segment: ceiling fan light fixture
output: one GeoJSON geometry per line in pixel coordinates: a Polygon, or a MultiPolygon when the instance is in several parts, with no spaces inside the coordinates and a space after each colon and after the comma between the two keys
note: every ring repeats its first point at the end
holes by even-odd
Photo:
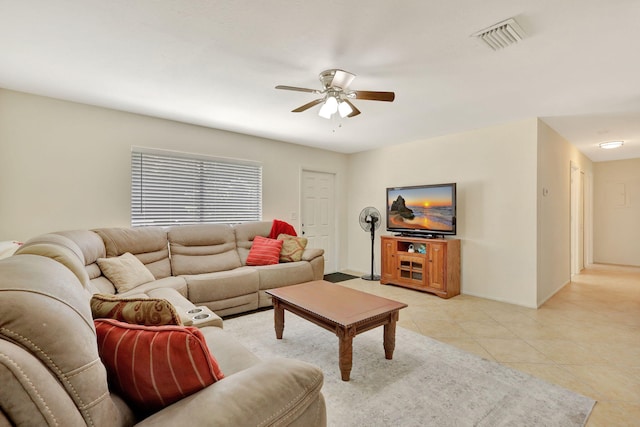
{"type": "Polygon", "coordinates": [[[332,115],[338,111],[338,103],[337,99],[333,96],[328,96],[324,103],[320,109],[318,114],[323,118],[330,119],[332,115]]]}
{"type": "Polygon", "coordinates": [[[318,113],[319,116],[326,119],[330,119],[332,114],[333,113],[329,113],[329,111],[326,107],[326,104],[324,104],[320,109],[318,113]]]}
{"type": "Polygon", "coordinates": [[[341,100],[338,106],[338,110],[341,117],[344,118],[346,117],[353,112],[353,110],[350,105],[346,102],[342,101],[341,100]]]}
{"type": "Polygon", "coordinates": [[[599,144],[599,147],[603,149],[612,149],[621,147],[625,143],[622,141],[610,141],[608,142],[604,142],[599,144]]]}
{"type": "Polygon", "coordinates": [[[363,100],[393,102],[395,98],[395,93],[386,91],[359,91],[347,89],[355,77],[354,74],[338,69],[324,70],[319,76],[323,86],[323,90],[318,90],[293,86],[277,85],[275,89],[313,93],[321,96],[290,111],[294,113],[299,113],[307,110],[317,105],[322,104],[318,112],[318,116],[329,119],[338,112],[342,118],[352,118],[361,114],[361,112],[350,100],[363,100]]]}

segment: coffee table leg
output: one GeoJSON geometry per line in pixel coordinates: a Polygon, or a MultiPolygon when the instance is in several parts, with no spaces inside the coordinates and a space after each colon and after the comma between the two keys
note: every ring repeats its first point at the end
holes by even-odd
{"type": "Polygon", "coordinates": [[[383,344],[385,352],[385,358],[391,361],[395,347],[395,341],[396,323],[398,319],[398,312],[396,311],[390,315],[391,317],[389,323],[384,325],[384,337],[383,344]]]}
{"type": "Polygon", "coordinates": [[[350,374],[352,367],[352,342],[355,335],[355,328],[346,329],[342,328],[337,328],[336,334],[337,333],[339,340],[339,365],[341,373],[341,377],[343,381],[350,381],[350,374]]]}
{"type": "Polygon", "coordinates": [[[272,302],[274,306],[274,321],[276,336],[277,339],[282,339],[284,327],[284,309],[281,305],[278,299],[273,298],[272,302]]]}

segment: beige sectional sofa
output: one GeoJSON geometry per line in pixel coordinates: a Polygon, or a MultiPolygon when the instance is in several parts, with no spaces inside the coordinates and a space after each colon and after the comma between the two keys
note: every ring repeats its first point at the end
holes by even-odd
{"type": "MultiPolygon", "coordinates": [[[[273,222],[261,221],[235,225],[213,224],[178,226],[167,229],[156,227],[124,228],[105,228],[56,232],[35,237],[26,242],[16,253],[39,253],[37,248],[43,244],[53,244],[65,247],[73,252],[85,266],[86,276],[80,272],[80,280],[94,293],[116,294],[116,287],[103,274],[96,262],[98,258],[116,257],[128,252],[136,256],[151,272],[156,279],[119,295],[124,296],[144,296],[167,299],[183,312],[198,306],[206,306],[218,316],[223,316],[245,312],[271,305],[271,298],[264,292],[269,289],[322,279],[324,268],[323,250],[310,248],[304,251],[301,261],[262,266],[246,266],[246,260],[255,236],[269,236],[273,222]]],[[[220,319],[218,326],[223,326],[220,319]]]]}
{"type": "Polygon", "coordinates": [[[73,252],[61,245],[46,243],[37,247],[45,256],[19,254],[0,261],[0,426],[157,426],[197,425],[202,426],[326,426],[326,409],[321,390],[323,379],[322,370],[303,362],[282,358],[260,360],[222,329],[213,325],[199,329],[226,377],[146,417],[135,413],[130,403],[108,387],[106,369],[98,355],[98,345],[89,302],[90,292],[73,273],[84,272],[84,267],[73,252]]]}
{"type": "Polygon", "coordinates": [[[173,426],[181,425],[224,426],[326,426],[326,409],[321,390],[323,379],[322,370],[303,362],[284,358],[260,360],[222,329],[220,318],[199,329],[226,377],[148,416],[136,413],[129,402],[108,387],[106,370],[99,356],[89,300],[94,293],[115,293],[115,287],[102,273],[96,262],[98,258],[118,256],[129,251],[140,259],[156,279],[119,295],[164,298],[185,309],[204,305],[222,315],[242,312],[271,304],[263,291],[269,288],[322,278],[323,262],[322,251],[306,250],[302,261],[261,267],[246,267],[246,258],[254,236],[269,234],[271,222],[259,222],[235,226],[213,225],[175,227],[168,230],[157,228],[79,230],[47,234],[31,239],[11,257],[0,261],[0,421],[0,425],[128,426],[133,425],[173,426]]]}

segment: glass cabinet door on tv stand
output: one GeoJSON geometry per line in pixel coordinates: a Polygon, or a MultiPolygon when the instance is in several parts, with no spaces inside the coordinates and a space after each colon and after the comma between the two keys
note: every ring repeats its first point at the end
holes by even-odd
{"type": "Polygon", "coordinates": [[[392,284],[435,294],[443,298],[448,298],[460,294],[460,239],[429,239],[417,237],[387,236],[381,236],[382,258],[381,284],[392,284]]]}

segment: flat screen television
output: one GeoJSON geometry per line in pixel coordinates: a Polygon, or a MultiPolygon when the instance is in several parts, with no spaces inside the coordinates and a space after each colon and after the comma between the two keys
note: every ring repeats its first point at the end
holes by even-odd
{"type": "Polygon", "coordinates": [[[456,183],[387,188],[386,192],[387,198],[387,230],[404,235],[410,235],[439,237],[456,234],[456,183]]]}

